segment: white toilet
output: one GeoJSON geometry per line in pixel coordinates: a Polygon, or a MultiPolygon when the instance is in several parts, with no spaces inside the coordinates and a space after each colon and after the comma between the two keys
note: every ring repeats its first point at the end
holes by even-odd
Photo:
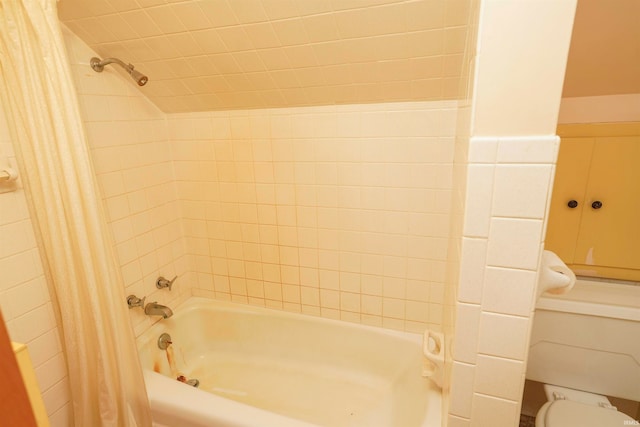
{"type": "Polygon", "coordinates": [[[640,425],[638,421],[616,410],[605,396],[611,396],[640,402],[640,316],[640,286],[611,284],[602,282],[579,280],[571,292],[560,296],[543,295],[538,302],[533,324],[526,378],[543,383],[548,400],[536,414],[536,427],[620,427],[628,425],[640,425]]]}

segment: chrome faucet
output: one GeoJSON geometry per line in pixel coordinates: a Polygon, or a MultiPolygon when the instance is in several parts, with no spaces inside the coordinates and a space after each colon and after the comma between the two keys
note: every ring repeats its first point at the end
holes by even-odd
{"type": "Polygon", "coordinates": [[[151,302],[147,304],[144,309],[146,315],[157,315],[162,316],[165,320],[173,315],[172,311],[168,306],[161,305],[156,302],[151,302]]]}

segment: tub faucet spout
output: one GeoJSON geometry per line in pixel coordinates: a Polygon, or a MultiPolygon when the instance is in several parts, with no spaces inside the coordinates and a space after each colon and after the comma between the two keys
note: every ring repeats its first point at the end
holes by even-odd
{"type": "Polygon", "coordinates": [[[162,316],[165,320],[173,315],[172,311],[168,306],[161,305],[156,302],[151,302],[146,305],[144,310],[146,315],[157,315],[162,316]]]}

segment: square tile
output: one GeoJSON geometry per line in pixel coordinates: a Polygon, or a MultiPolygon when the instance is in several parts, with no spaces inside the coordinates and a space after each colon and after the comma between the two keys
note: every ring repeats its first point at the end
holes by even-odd
{"type": "Polygon", "coordinates": [[[483,310],[497,313],[521,316],[529,316],[534,307],[535,301],[535,293],[537,286],[537,276],[535,271],[491,267],[487,267],[485,272],[482,299],[482,306],[483,310]]]}
{"type": "Polygon", "coordinates": [[[476,421],[472,424],[480,427],[513,426],[518,425],[519,415],[519,404],[515,401],[507,400],[491,396],[478,393],[474,393],[473,398],[471,419],[476,421]]]}
{"type": "Polygon", "coordinates": [[[454,340],[454,352],[453,356],[456,361],[475,364],[478,350],[478,344],[480,337],[479,333],[481,309],[479,305],[458,303],[456,311],[456,318],[455,322],[456,328],[454,340]]]}
{"type": "Polygon", "coordinates": [[[526,356],[530,330],[530,319],[527,317],[519,317],[483,312],[480,317],[480,324],[478,342],[478,352],[484,354],[508,358],[516,360],[524,360],[526,356]]]}
{"type": "Polygon", "coordinates": [[[498,146],[498,138],[484,137],[472,137],[469,141],[469,147],[468,162],[472,164],[477,164],[486,163],[491,164],[496,163],[498,146]]]}
{"type": "Polygon", "coordinates": [[[522,268],[520,269],[536,270],[538,265],[539,247],[542,237],[542,220],[501,218],[491,218],[491,230],[487,250],[487,265],[499,267],[522,268]]]}
{"type": "Polygon", "coordinates": [[[495,171],[492,211],[493,216],[542,219],[547,209],[547,201],[551,188],[553,167],[549,165],[497,165],[495,171]]]}
{"type": "Polygon", "coordinates": [[[451,376],[451,381],[450,402],[449,413],[460,417],[467,418],[471,417],[472,400],[474,387],[475,367],[474,365],[457,362],[454,361],[451,376]]]}
{"type": "Polygon", "coordinates": [[[519,137],[500,137],[498,142],[497,163],[537,163],[552,164],[556,161],[560,143],[560,138],[555,135],[551,136],[541,135],[542,136],[519,137]]]}
{"type": "Polygon", "coordinates": [[[476,367],[474,392],[480,393],[509,400],[518,401],[521,397],[524,383],[523,379],[526,368],[523,362],[481,355],[479,354],[476,367]]]}

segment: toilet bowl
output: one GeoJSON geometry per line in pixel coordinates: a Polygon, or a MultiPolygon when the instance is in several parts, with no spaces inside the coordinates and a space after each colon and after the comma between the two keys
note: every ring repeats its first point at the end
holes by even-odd
{"type": "Polygon", "coordinates": [[[526,375],[527,379],[543,383],[547,400],[536,416],[536,427],[598,427],[640,425],[638,421],[616,410],[606,396],[610,396],[640,402],[640,342],[636,339],[640,334],[640,286],[609,283],[601,281],[579,280],[570,292],[562,296],[543,295],[537,302],[533,323],[526,375]]]}
{"type": "Polygon", "coordinates": [[[536,416],[535,427],[609,427],[631,425],[638,425],[637,421],[616,409],[605,396],[544,384],[544,389],[548,401],[541,407],[536,416]]]}

